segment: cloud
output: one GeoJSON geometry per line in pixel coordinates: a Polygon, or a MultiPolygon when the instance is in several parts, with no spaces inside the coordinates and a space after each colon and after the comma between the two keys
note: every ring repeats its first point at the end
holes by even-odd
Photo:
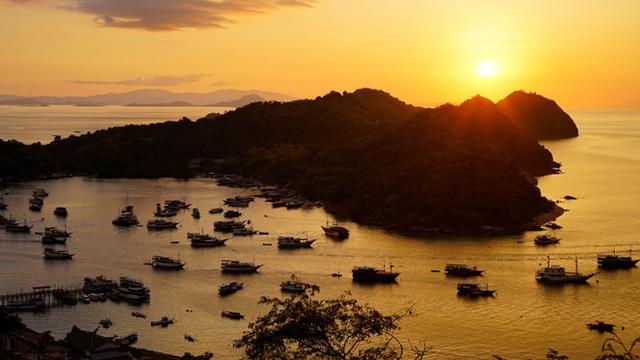
{"type": "MultiPolygon", "coordinates": [[[[153,31],[173,31],[191,28],[220,28],[236,23],[236,16],[244,14],[258,14],[276,10],[285,7],[312,7],[318,0],[55,0],[50,3],[55,3],[59,7],[72,11],[93,15],[96,23],[106,27],[141,29],[153,31]]],[[[7,0],[13,3],[47,3],[36,0],[7,0]]]]}
{"type": "Polygon", "coordinates": [[[77,84],[104,85],[113,85],[136,86],[175,86],[197,81],[205,77],[207,75],[199,74],[188,74],[190,75],[176,76],[156,76],[144,79],[140,78],[131,79],[116,81],[83,80],[70,80],[69,82],[77,84]]]}

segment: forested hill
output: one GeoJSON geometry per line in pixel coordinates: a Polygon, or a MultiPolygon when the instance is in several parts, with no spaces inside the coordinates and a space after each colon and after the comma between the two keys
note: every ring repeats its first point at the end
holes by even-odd
{"type": "MultiPolygon", "coordinates": [[[[110,177],[190,176],[191,172],[187,165],[190,159],[203,159],[200,171],[213,170],[250,176],[269,183],[288,185],[311,199],[323,201],[332,212],[363,222],[400,230],[421,231],[429,229],[476,229],[483,226],[514,228],[529,226],[534,217],[553,208],[553,204],[541,196],[532,176],[552,173],[557,166],[549,152],[495,104],[479,95],[458,106],[446,105],[431,109],[413,107],[379,90],[362,89],[351,93],[330,93],[312,100],[254,103],[222,115],[212,115],[194,122],[187,120],[148,125],[119,127],[54,142],[48,145],[25,145],[4,142],[0,144],[1,177],[26,178],[61,170],[110,177]]],[[[563,111],[556,106],[540,112],[553,117],[563,111]]]]}

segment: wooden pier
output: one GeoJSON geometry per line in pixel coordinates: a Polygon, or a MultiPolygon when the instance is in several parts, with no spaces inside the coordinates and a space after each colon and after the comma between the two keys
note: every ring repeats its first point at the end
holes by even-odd
{"type": "Polygon", "coordinates": [[[0,295],[0,306],[4,306],[11,302],[27,301],[36,298],[42,299],[46,308],[58,306],[68,306],[77,304],[81,294],[83,293],[83,287],[66,287],[59,285],[56,286],[41,286],[33,287],[31,292],[22,292],[4,295],[0,295]]]}

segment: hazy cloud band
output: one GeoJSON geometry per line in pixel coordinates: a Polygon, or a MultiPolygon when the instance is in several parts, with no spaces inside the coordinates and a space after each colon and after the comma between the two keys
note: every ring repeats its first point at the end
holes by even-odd
{"type": "Polygon", "coordinates": [[[34,0],[7,0],[12,3],[21,4],[27,3],[60,7],[72,11],[94,15],[96,23],[107,27],[141,29],[155,31],[172,31],[190,28],[217,28],[236,23],[236,15],[263,13],[276,10],[283,7],[311,7],[317,0],[60,0],[49,2],[34,0]]]}

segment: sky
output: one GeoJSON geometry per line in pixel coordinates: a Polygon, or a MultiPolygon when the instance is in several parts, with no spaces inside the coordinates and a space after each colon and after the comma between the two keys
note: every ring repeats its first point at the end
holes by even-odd
{"type": "Polygon", "coordinates": [[[35,95],[88,95],[148,88],[200,92],[228,88],[276,91],[301,98],[311,98],[333,90],[350,91],[363,87],[382,89],[409,103],[429,106],[447,102],[458,103],[478,93],[496,101],[519,89],[536,92],[557,101],[561,106],[571,108],[640,108],[640,0],[597,1],[589,0],[490,1],[454,0],[443,1],[409,0],[0,0],[0,94],[35,95]]]}

